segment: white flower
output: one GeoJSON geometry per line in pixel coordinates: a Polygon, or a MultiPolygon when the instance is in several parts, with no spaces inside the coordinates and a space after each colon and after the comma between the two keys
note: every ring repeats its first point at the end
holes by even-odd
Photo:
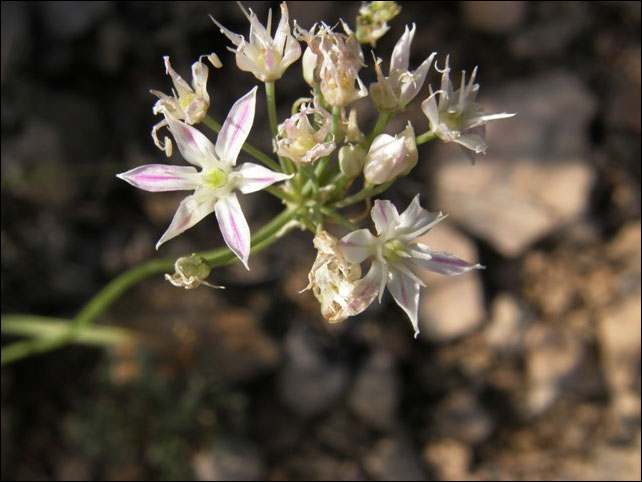
{"type": "Polygon", "coordinates": [[[508,118],[516,115],[511,113],[504,113],[485,115],[482,106],[474,102],[480,86],[474,83],[477,67],[475,67],[471,75],[470,81],[466,84],[465,71],[462,71],[461,87],[455,92],[449,77],[450,70],[447,56],[444,70],[436,69],[442,74],[440,90],[433,92],[430,86],[430,96],[422,102],[422,109],[430,123],[430,131],[444,142],[455,142],[476,154],[485,153],[487,146],[485,142],[485,124],[493,120],[508,118]]]}
{"type": "Polygon", "coordinates": [[[457,275],[475,269],[483,268],[478,264],[470,264],[448,253],[432,251],[429,247],[411,241],[429,230],[447,216],[431,213],[421,208],[418,194],[401,215],[390,201],[376,200],[371,214],[378,236],[374,236],[366,229],[355,231],[342,238],[337,247],[346,260],[351,263],[361,263],[372,257],[372,263],[367,275],[357,282],[353,294],[353,304],[361,306],[369,304],[378,295],[380,302],[386,285],[399,306],[406,312],[414,328],[416,337],[419,333],[418,322],[418,307],[420,286],[425,286],[415,273],[417,267],[447,275],[457,275]]]}
{"type": "Polygon", "coordinates": [[[243,71],[250,72],[259,80],[263,82],[274,81],[280,79],[287,68],[301,56],[301,48],[297,40],[292,36],[289,24],[289,16],[287,6],[284,1],[281,5],[281,18],[273,39],[270,34],[272,14],[270,8],[268,16],[267,28],[262,25],[254,12],[250,8],[249,13],[240,5],[243,12],[250,22],[249,42],[243,36],[232,32],[224,27],[212,17],[212,19],[222,32],[237,48],[230,50],[236,53],[237,66],[243,71]]]}
{"type": "MultiPolygon", "coordinates": [[[[172,97],[156,90],[150,90],[151,93],[159,98],[153,109],[154,114],[169,112],[172,116],[180,120],[184,120],[187,124],[192,125],[199,123],[206,116],[210,103],[210,99],[207,91],[208,67],[201,61],[204,57],[208,59],[212,65],[218,68],[222,65],[215,53],[205,56],[200,56],[198,61],[192,64],[192,87],[172,68],[168,55],[164,57],[166,73],[171,76],[174,87],[172,97]]],[[[168,158],[172,153],[172,143],[166,136],[164,143],[159,140],[157,134],[158,130],[168,124],[163,120],[152,128],[152,137],[157,147],[166,152],[168,158]]]]}
{"type": "Polygon", "coordinates": [[[375,69],[378,81],[370,85],[370,96],[378,110],[390,112],[403,110],[416,97],[424,83],[429,69],[437,52],[433,52],[414,72],[409,71],[409,65],[410,47],[415,34],[416,27],[414,23],[410,31],[406,25],[404,33],[395,46],[391,58],[389,76],[385,77],[382,72],[381,67],[382,60],[378,58],[375,61],[375,69]]]}
{"type": "Polygon", "coordinates": [[[277,155],[287,157],[297,164],[310,164],[322,157],[329,155],[336,147],[335,142],[325,140],[331,129],[332,117],[326,110],[319,106],[315,99],[314,107],[303,103],[298,113],[287,119],[279,127],[279,138],[277,142],[277,155]],[[310,122],[310,118],[316,121],[317,128],[310,122]]]}
{"type": "Polygon", "coordinates": [[[166,113],[167,124],[185,160],[201,169],[199,173],[195,167],[156,164],[140,166],[117,176],[142,190],[153,191],[195,190],[193,194],[185,198],[181,203],[169,227],[157,243],[156,248],[193,226],[210,213],[215,212],[223,237],[227,245],[245,265],[249,269],[247,264],[250,250],[250,231],[235,192],[237,190],[244,194],[261,190],[276,182],[288,179],[292,176],[274,172],[258,164],[247,163],[235,168],[237,158],[253,124],[255,111],[256,87],[236,102],[230,111],[221,129],[215,146],[201,132],[166,113]]]}

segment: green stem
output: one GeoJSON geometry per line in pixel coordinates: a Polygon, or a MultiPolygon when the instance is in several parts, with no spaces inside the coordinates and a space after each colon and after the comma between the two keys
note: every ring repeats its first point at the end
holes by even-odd
{"type": "Polygon", "coordinates": [[[367,147],[369,147],[373,140],[381,133],[388,123],[392,117],[392,113],[386,112],[380,112],[377,122],[375,126],[366,139],[367,143],[367,147]]]}
{"type": "Polygon", "coordinates": [[[426,132],[416,137],[416,144],[419,145],[426,143],[430,141],[436,137],[436,136],[433,132],[429,131],[426,132]]]}
{"type": "MultiPolygon", "coordinates": [[[[0,365],[4,365],[29,356],[53,350],[62,347],[77,336],[79,332],[99,316],[129,288],[149,276],[172,270],[175,259],[171,258],[165,258],[146,262],[127,271],[110,282],[92,298],[70,323],[67,330],[54,337],[34,339],[16,342],[9,345],[3,346],[0,357],[0,365]]],[[[280,232],[293,217],[297,214],[296,210],[286,210],[262,227],[251,239],[252,253],[256,252],[273,243],[281,236],[280,232]]],[[[220,248],[209,252],[199,253],[213,267],[225,265],[235,260],[236,256],[227,248],[220,248]]]]}
{"type": "Polygon", "coordinates": [[[335,209],[346,207],[353,204],[361,201],[367,198],[372,197],[381,193],[388,189],[392,185],[395,180],[373,187],[374,186],[365,187],[360,191],[355,194],[337,202],[330,206],[335,209]]]}
{"type": "MultiPolygon", "coordinates": [[[[275,84],[272,80],[265,83],[265,89],[269,120],[272,138],[275,142],[278,132],[278,123],[276,109],[275,84]]],[[[290,160],[282,156],[278,156],[281,167],[281,171],[290,174],[295,172],[294,166],[290,160]]]]}
{"type": "MultiPolygon", "coordinates": [[[[281,172],[281,170],[277,162],[264,153],[247,142],[245,142],[242,148],[242,150],[261,162],[274,171],[281,172]]],[[[202,121],[202,123],[212,130],[217,133],[221,130],[222,126],[216,121],[208,115],[202,121]]]]}
{"type": "Polygon", "coordinates": [[[353,223],[346,218],[335,211],[327,207],[322,207],[321,212],[328,217],[329,217],[345,227],[351,231],[359,230],[359,226],[353,223]]]}
{"type": "MultiPolygon", "coordinates": [[[[16,314],[17,315],[3,315],[2,320],[2,334],[25,336],[45,339],[59,336],[69,330],[70,320],[60,319],[40,316],[16,314]]],[[[73,338],[72,342],[77,344],[93,346],[108,346],[121,344],[134,341],[137,334],[123,328],[110,326],[87,326],[73,338]]]]}

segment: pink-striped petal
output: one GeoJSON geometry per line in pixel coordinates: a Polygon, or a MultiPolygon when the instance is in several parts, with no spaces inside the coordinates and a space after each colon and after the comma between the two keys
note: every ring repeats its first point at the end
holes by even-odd
{"type": "Polygon", "coordinates": [[[230,195],[220,198],[215,207],[215,211],[221,232],[226,243],[230,249],[243,263],[249,271],[248,261],[250,250],[250,230],[235,193],[231,193],[230,195]]]}
{"type": "Polygon", "coordinates": [[[193,226],[209,214],[213,212],[216,199],[206,190],[198,191],[184,199],[180,204],[175,214],[169,227],[156,244],[156,250],[165,242],[177,236],[193,226]]]}
{"type": "Polygon", "coordinates": [[[347,261],[353,263],[360,263],[364,261],[369,257],[375,253],[375,247],[376,239],[368,229],[362,229],[350,233],[342,238],[337,245],[342,254],[347,261]]]}
{"type": "Polygon", "coordinates": [[[414,329],[415,339],[419,333],[418,320],[418,308],[420,285],[414,280],[408,276],[397,270],[391,269],[389,276],[387,286],[390,292],[398,305],[405,311],[409,318],[414,329]]]}
{"type": "Polygon", "coordinates": [[[421,207],[418,193],[413,199],[405,211],[400,214],[398,224],[395,229],[395,234],[407,240],[410,240],[428,231],[437,221],[446,218],[440,213],[433,213],[426,210],[421,207]]]}
{"type": "Polygon", "coordinates": [[[354,287],[347,311],[350,316],[354,316],[364,311],[374,300],[381,291],[383,275],[383,265],[378,261],[374,259],[368,272],[364,278],[356,281],[354,287]]]}
{"type": "Polygon", "coordinates": [[[153,192],[184,190],[194,190],[199,184],[197,171],[194,167],[188,166],[175,166],[159,164],[153,164],[151,165],[143,165],[123,173],[117,174],[117,177],[140,189],[153,192]]]}
{"type": "Polygon", "coordinates": [[[244,163],[234,171],[239,177],[237,186],[240,191],[245,194],[255,192],[263,189],[274,183],[292,178],[294,176],[276,172],[254,163],[244,163]]]}
{"type": "Polygon", "coordinates": [[[175,139],[179,149],[184,159],[192,164],[205,169],[216,167],[216,155],[214,146],[210,140],[203,134],[195,128],[184,123],[178,120],[170,114],[165,111],[165,116],[169,128],[175,139]]]}
{"type": "Polygon", "coordinates": [[[476,269],[485,269],[482,265],[469,263],[449,253],[433,251],[423,244],[416,243],[411,245],[410,254],[411,256],[410,261],[421,268],[441,274],[452,276],[457,275],[476,269]]]}
{"type": "Polygon", "coordinates": [[[254,120],[257,87],[254,87],[251,91],[236,102],[230,111],[219,133],[216,144],[216,151],[221,161],[225,162],[233,166],[235,165],[240,151],[248,136],[254,120]]]}
{"type": "Polygon", "coordinates": [[[391,234],[394,227],[398,225],[399,219],[399,215],[397,210],[393,203],[387,200],[376,200],[371,212],[371,216],[378,234],[381,236],[391,234]]]}

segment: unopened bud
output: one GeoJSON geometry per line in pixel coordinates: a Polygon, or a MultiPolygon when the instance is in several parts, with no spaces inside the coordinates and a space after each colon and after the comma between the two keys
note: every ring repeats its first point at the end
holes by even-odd
{"type": "Polygon", "coordinates": [[[364,177],[369,184],[378,185],[395,179],[408,173],[416,164],[418,159],[418,155],[414,131],[410,122],[405,130],[397,136],[391,136],[387,134],[381,134],[373,141],[366,157],[364,169],[364,177]]]}
{"type": "Polygon", "coordinates": [[[357,176],[362,172],[366,156],[366,151],[357,145],[351,144],[346,144],[339,150],[338,157],[340,169],[343,174],[350,178],[353,178],[357,176]]]}

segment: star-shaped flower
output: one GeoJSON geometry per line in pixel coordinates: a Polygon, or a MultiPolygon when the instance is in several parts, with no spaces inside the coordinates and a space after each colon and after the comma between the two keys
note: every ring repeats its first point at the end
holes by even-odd
{"type": "Polygon", "coordinates": [[[184,159],[199,168],[200,172],[194,167],[157,164],[141,166],[116,176],[139,188],[151,192],[182,190],[195,190],[182,201],[169,227],[157,243],[156,248],[190,228],[211,213],[215,212],[223,237],[227,245],[249,270],[248,259],[250,251],[250,231],[235,191],[245,194],[261,190],[276,182],[289,179],[290,175],[275,172],[257,164],[247,163],[235,168],[237,158],[255,119],[256,87],[235,103],[225,121],[214,145],[198,130],[176,119],[170,113],[165,113],[168,126],[184,159]]]}
{"type": "Polygon", "coordinates": [[[469,155],[485,153],[487,146],[485,140],[485,126],[489,121],[512,117],[515,113],[485,114],[482,106],[475,102],[479,88],[479,84],[474,83],[477,70],[475,66],[467,85],[465,71],[462,72],[461,85],[458,90],[454,91],[449,75],[450,69],[447,56],[444,70],[436,69],[442,74],[440,90],[433,92],[430,86],[430,96],[422,102],[421,107],[430,123],[430,131],[444,142],[454,142],[473,152],[469,155]]]}
{"type": "Polygon", "coordinates": [[[270,9],[268,16],[267,28],[262,25],[252,10],[247,11],[238,3],[250,23],[250,29],[248,41],[241,35],[232,32],[226,28],[213,18],[212,19],[226,37],[235,45],[237,49],[231,49],[236,55],[237,65],[240,70],[250,72],[259,80],[263,82],[274,81],[280,79],[287,68],[301,56],[301,46],[291,33],[287,6],[284,1],[281,5],[281,17],[274,38],[270,37],[272,13],[270,9]]]}
{"type": "Polygon", "coordinates": [[[386,200],[376,200],[371,214],[378,236],[374,236],[368,229],[356,230],[342,238],[338,244],[338,248],[348,263],[361,263],[368,259],[373,258],[371,266],[366,276],[356,283],[351,304],[365,308],[378,296],[380,302],[386,285],[399,306],[406,312],[414,328],[416,337],[419,333],[418,314],[419,290],[424,284],[415,273],[416,268],[425,269],[447,275],[457,275],[475,269],[483,268],[478,264],[470,264],[448,253],[433,251],[427,246],[411,241],[428,231],[447,216],[440,213],[431,213],[420,207],[418,194],[404,212],[400,214],[392,203],[386,200]]]}

